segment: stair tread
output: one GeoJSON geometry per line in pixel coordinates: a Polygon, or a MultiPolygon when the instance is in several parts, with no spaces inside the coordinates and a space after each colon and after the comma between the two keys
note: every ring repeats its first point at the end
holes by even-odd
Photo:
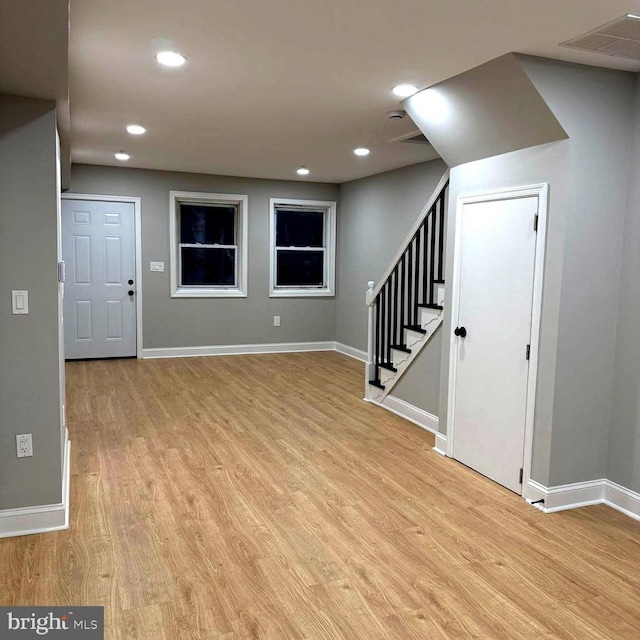
{"type": "Polygon", "coordinates": [[[385,389],[385,386],[380,383],[379,381],[375,380],[371,380],[370,379],[369,384],[383,390],[385,389]]]}
{"type": "Polygon", "coordinates": [[[378,366],[390,371],[395,372],[397,372],[397,370],[393,365],[393,363],[389,362],[382,362],[384,363],[379,363],[378,366]]]}
{"type": "Polygon", "coordinates": [[[390,348],[393,349],[407,353],[411,353],[411,349],[407,348],[406,345],[391,345],[390,348]]]}
{"type": "Polygon", "coordinates": [[[431,309],[442,310],[443,310],[443,306],[442,305],[427,303],[422,303],[418,305],[418,307],[431,309]]]}
{"type": "Polygon", "coordinates": [[[404,328],[407,329],[423,334],[427,333],[428,332],[419,325],[404,325],[404,328]]]}

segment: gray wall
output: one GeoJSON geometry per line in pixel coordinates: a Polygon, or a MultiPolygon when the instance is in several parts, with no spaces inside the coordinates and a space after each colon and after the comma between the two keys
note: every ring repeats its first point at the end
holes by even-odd
{"type": "Polygon", "coordinates": [[[534,59],[524,59],[525,68],[570,136],[570,192],[573,205],[567,210],[562,278],[562,292],[558,332],[558,346],[549,483],[555,485],[603,478],[606,473],[609,422],[611,410],[618,298],[620,278],[628,166],[630,154],[635,78],[632,74],[534,59]]]}
{"type": "Polygon", "coordinates": [[[367,351],[367,310],[365,299],[368,280],[377,281],[381,277],[400,247],[447,168],[441,160],[435,160],[349,182],[340,185],[340,212],[338,228],[339,247],[338,252],[338,283],[336,341],[367,351]]]}
{"type": "MultiPolygon", "coordinates": [[[[542,327],[534,438],[533,478],[548,486],[602,478],[606,471],[608,425],[611,405],[618,291],[627,168],[629,156],[634,77],[629,74],[535,58],[521,57],[523,66],[571,139],[460,166],[452,170],[447,271],[450,281],[456,194],[540,182],[550,183],[550,203],[544,283],[542,327]]],[[[441,404],[441,429],[445,429],[449,344],[444,345],[441,404]]],[[[444,329],[447,336],[451,328],[449,323],[444,329]]]]}
{"type": "Polygon", "coordinates": [[[606,478],[640,493],[640,333],[638,329],[640,316],[640,127],[640,83],[637,75],[633,130],[633,145],[628,180],[628,185],[622,271],[618,310],[617,341],[613,387],[613,395],[606,478]]]}
{"type": "Polygon", "coordinates": [[[418,355],[393,389],[391,395],[432,414],[437,417],[439,413],[439,404],[441,377],[441,363],[443,332],[440,326],[425,347],[418,355]]]}
{"type": "Polygon", "coordinates": [[[337,200],[339,186],[310,182],[278,181],[87,165],[72,165],[72,192],[105,195],[140,196],[142,200],[143,303],[143,339],[145,348],[200,346],[319,341],[333,341],[335,337],[336,298],[269,298],[269,197],[337,200]],[[248,298],[176,299],[170,297],[169,228],[169,194],[171,190],[242,194],[248,195],[249,261],[248,298]],[[165,273],[149,273],[149,261],[165,261],[165,273]],[[281,315],[281,327],[273,327],[273,315],[281,315]]]}
{"type": "Polygon", "coordinates": [[[58,328],[56,165],[56,123],[54,103],[0,96],[0,273],[0,457],[0,509],[59,503],[62,497],[61,445],[58,328]],[[11,292],[14,288],[29,290],[29,315],[11,315],[11,292]],[[23,433],[33,433],[33,457],[17,459],[15,435],[23,433]]]}
{"type": "MultiPolygon", "coordinates": [[[[340,211],[338,231],[339,245],[336,341],[366,351],[367,347],[367,309],[365,298],[368,281],[380,278],[394,257],[447,168],[442,160],[434,160],[340,185],[340,211]]],[[[394,389],[393,395],[435,415],[438,415],[439,375],[441,351],[440,335],[436,335],[427,345],[394,389]]]]}

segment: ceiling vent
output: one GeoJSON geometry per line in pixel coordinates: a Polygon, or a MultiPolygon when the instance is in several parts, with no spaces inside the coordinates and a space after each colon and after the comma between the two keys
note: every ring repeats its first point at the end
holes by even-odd
{"type": "Polygon", "coordinates": [[[413,136],[400,141],[400,142],[418,144],[430,144],[427,138],[421,133],[413,136]]]}
{"type": "Polygon", "coordinates": [[[414,131],[404,135],[390,140],[390,142],[410,143],[413,144],[429,145],[431,144],[424,134],[418,131],[414,131]]]}
{"type": "Polygon", "coordinates": [[[640,16],[628,14],[593,31],[577,38],[561,43],[562,46],[618,57],[636,60],[640,60],[640,16]]]}

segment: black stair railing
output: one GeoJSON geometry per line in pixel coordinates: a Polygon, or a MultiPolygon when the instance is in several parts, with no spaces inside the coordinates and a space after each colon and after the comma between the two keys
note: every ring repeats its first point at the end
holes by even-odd
{"type": "Polygon", "coordinates": [[[374,282],[369,282],[368,303],[371,308],[369,316],[369,368],[367,372],[368,383],[383,388],[380,379],[380,369],[385,368],[394,371],[391,349],[410,352],[405,341],[405,328],[424,333],[420,323],[420,307],[440,309],[436,301],[435,284],[443,283],[444,269],[444,250],[445,216],[449,183],[447,171],[425,209],[424,215],[406,241],[400,254],[374,289],[374,282]]]}

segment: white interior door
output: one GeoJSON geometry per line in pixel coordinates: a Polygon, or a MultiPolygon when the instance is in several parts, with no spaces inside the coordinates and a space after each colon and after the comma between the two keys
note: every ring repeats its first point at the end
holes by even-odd
{"type": "Polygon", "coordinates": [[[455,336],[453,436],[453,457],[504,486],[520,494],[522,490],[521,470],[523,466],[529,373],[528,347],[531,343],[536,244],[535,217],[538,212],[539,200],[538,196],[509,198],[464,203],[459,214],[458,266],[457,313],[451,320],[459,336],[455,336]]]}
{"type": "Polygon", "coordinates": [[[64,307],[65,351],[67,359],[129,357],[136,355],[136,332],[135,211],[133,203],[65,199],[62,206],[63,256],[66,267],[64,307]]]}

